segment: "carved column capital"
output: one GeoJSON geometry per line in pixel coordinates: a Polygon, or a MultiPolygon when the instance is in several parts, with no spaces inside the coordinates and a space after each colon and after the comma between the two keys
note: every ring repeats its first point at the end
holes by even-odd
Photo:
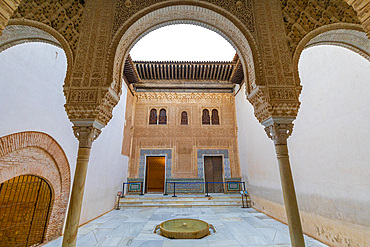
{"type": "Polygon", "coordinates": [[[73,131],[75,136],[79,141],[79,147],[82,148],[91,148],[93,141],[97,139],[101,132],[101,130],[93,126],[73,126],[73,131]]]}
{"type": "Polygon", "coordinates": [[[261,123],[265,126],[265,130],[268,137],[273,140],[275,145],[285,145],[287,144],[287,140],[292,133],[293,129],[293,122],[292,124],[293,119],[287,118],[279,119],[269,118],[269,119],[261,123]]]}

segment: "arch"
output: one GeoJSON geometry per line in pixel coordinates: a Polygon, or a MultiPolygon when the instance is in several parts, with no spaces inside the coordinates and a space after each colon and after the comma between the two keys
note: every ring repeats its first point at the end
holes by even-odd
{"type": "MultiPolygon", "coordinates": [[[[40,42],[50,44],[58,47],[63,49],[66,55],[67,59],[67,71],[65,79],[69,78],[69,74],[71,73],[74,56],[70,46],[67,41],[60,33],[49,26],[40,22],[36,21],[29,20],[21,18],[22,19],[13,19],[9,20],[8,24],[4,30],[2,36],[0,36],[0,52],[19,44],[34,42],[40,42]]],[[[66,84],[66,81],[63,83],[66,84]]]]}
{"type": "Polygon", "coordinates": [[[207,109],[203,109],[202,114],[202,124],[205,125],[210,125],[210,119],[209,110],[207,109]]]}
{"type": "Polygon", "coordinates": [[[109,86],[119,93],[123,79],[124,62],[128,55],[130,50],[141,37],[156,29],[167,25],[180,24],[192,24],[202,26],[218,33],[231,43],[238,53],[245,72],[245,82],[248,82],[248,92],[255,88],[257,84],[263,84],[260,58],[256,43],[248,29],[234,16],[227,12],[223,9],[212,4],[203,2],[175,1],[170,2],[154,4],[133,16],[122,25],[114,37],[113,41],[110,46],[108,54],[108,60],[106,73],[106,86],[109,86]]]}
{"type": "Polygon", "coordinates": [[[149,124],[157,124],[157,110],[155,109],[151,109],[149,119],[149,124]]]}
{"type": "Polygon", "coordinates": [[[181,125],[188,125],[188,115],[186,111],[183,111],[181,114],[181,125]]]}
{"type": "Polygon", "coordinates": [[[217,125],[221,124],[219,122],[219,116],[218,111],[217,109],[213,109],[212,111],[212,115],[211,119],[212,121],[212,125],[217,125]]]}
{"type": "Polygon", "coordinates": [[[342,23],[332,24],[323,26],[316,29],[307,34],[299,43],[294,53],[293,58],[293,62],[294,70],[298,75],[298,64],[300,56],[302,52],[305,48],[310,47],[321,45],[334,45],[346,48],[357,53],[362,56],[366,59],[370,61],[370,40],[366,37],[366,33],[362,29],[361,25],[356,24],[342,23]]]}
{"type": "Polygon", "coordinates": [[[66,156],[63,150],[57,142],[49,135],[39,132],[30,131],[26,132],[22,132],[0,137],[0,166],[1,170],[0,177],[0,183],[21,175],[35,175],[42,178],[47,181],[52,189],[52,193],[54,196],[54,202],[51,210],[50,217],[45,236],[45,241],[51,240],[62,234],[63,224],[67,208],[71,184],[70,167],[66,156]]]}
{"type": "Polygon", "coordinates": [[[159,119],[158,124],[167,124],[167,118],[166,111],[165,109],[161,109],[159,115],[159,119]]]}

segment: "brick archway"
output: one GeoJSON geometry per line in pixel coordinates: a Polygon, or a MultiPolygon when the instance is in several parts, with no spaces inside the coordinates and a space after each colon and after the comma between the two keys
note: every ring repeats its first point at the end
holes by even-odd
{"type": "Polygon", "coordinates": [[[58,143],[49,135],[39,132],[22,132],[0,137],[0,168],[2,172],[0,174],[0,184],[14,177],[22,175],[36,175],[46,180],[52,189],[53,193],[53,204],[45,236],[45,241],[51,240],[62,234],[63,225],[68,203],[71,181],[69,164],[66,155],[58,143]]]}

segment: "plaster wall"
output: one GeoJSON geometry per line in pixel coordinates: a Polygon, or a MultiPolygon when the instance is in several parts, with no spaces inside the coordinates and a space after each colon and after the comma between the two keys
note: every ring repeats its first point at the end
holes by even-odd
{"type": "MultiPolygon", "coordinates": [[[[72,124],[69,120],[64,108],[65,100],[62,88],[66,72],[66,58],[62,49],[49,45],[38,43],[32,43],[14,46],[0,53],[0,119],[1,123],[0,136],[25,131],[38,131],[48,134],[60,144],[66,155],[70,165],[72,180],[74,173],[78,148],[78,142],[72,131],[72,124]]],[[[113,118],[103,130],[101,135],[93,144],[86,183],[83,206],[80,225],[110,210],[114,207],[117,192],[123,180],[126,176],[127,161],[121,153],[122,145],[124,116],[126,100],[124,95],[118,106],[114,109],[113,118]]]]}
{"type": "MultiPolygon", "coordinates": [[[[370,107],[369,102],[370,87],[368,79],[370,75],[370,63],[358,55],[343,48],[328,46],[308,48],[302,54],[299,65],[300,76],[303,89],[300,98],[302,104],[294,126],[293,134],[288,141],[292,170],[304,231],[308,234],[332,246],[368,246],[370,242],[370,221],[368,210],[370,203],[369,191],[370,187],[369,155],[370,145],[368,138],[370,131],[365,125],[370,121],[370,107]]],[[[236,96],[237,119],[239,130],[239,149],[241,168],[243,176],[248,182],[255,208],[265,212],[278,219],[286,222],[279,179],[279,174],[272,141],[267,139],[262,127],[253,116],[250,104],[246,102],[244,94],[236,96]]]]}

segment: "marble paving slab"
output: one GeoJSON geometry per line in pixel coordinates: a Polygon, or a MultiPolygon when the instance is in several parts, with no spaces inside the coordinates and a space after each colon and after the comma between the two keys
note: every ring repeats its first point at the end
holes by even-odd
{"type": "MultiPolygon", "coordinates": [[[[144,247],[227,247],[255,247],[259,246],[278,247],[286,247],[290,246],[289,231],[286,225],[271,218],[251,208],[243,208],[232,206],[228,207],[216,207],[168,208],[164,207],[138,208],[130,208],[118,210],[114,210],[98,218],[79,228],[77,243],[76,247],[89,247],[100,246],[111,247],[115,246],[144,247]],[[165,238],[158,234],[153,233],[155,226],[166,220],[176,218],[191,218],[204,220],[211,224],[216,228],[217,232],[201,239],[193,240],[173,240],[165,238]]],[[[326,245],[305,235],[306,247],[325,247],[326,245]]],[[[45,247],[60,247],[62,243],[62,237],[44,244],[45,247]]]]}

